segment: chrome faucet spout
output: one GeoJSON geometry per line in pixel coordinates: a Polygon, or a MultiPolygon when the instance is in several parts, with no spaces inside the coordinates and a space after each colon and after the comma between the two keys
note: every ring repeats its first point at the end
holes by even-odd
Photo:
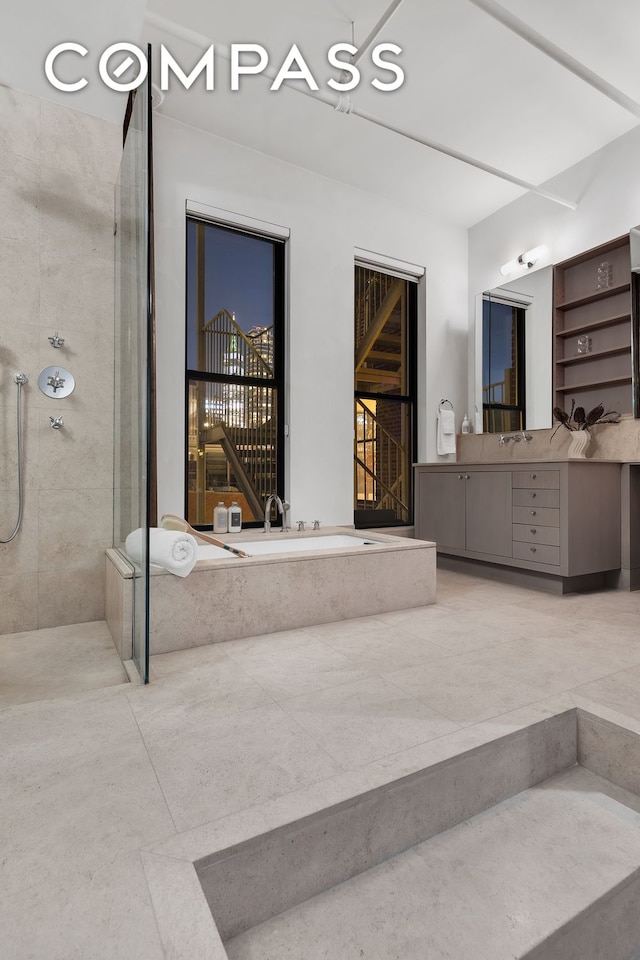
{"type": "Polygon", "coordinates": [[[269,533],[271,529],[271,524],[270,517],[272,504],[275,502],[279,513],[283,518],[283,530],[285,527],[286,514],[284,504],[280,497],[276,494],[272,494],[267,499],[265,506],[264,529],[263,533],[269,533]]]}
{"type": "Polygon", "coordinates": [[[498,441],[500,446],[507,445],[510,441],[519,442],[523,441],[527,442],[531,441],[533,438],[532,434],[523,430],[517,433],[510,435],[505,435],[501,433],[498,441]]]}

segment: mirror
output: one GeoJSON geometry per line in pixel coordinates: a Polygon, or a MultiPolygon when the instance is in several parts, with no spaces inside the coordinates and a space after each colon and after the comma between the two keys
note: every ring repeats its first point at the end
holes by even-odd
{"type": "MultiPolygon", "coordinates": [[[[552,426],[553,350],[553,265],[516,277],[493,289],[476,296],[475,331],[471,362],[472,401],[476,410],[475,432],[483,432],[483,300],[488,297],[495,301],[522,305],[525,310],[524,362],[525,376],[525,405],[524,428],[529,429],[544,429],[552,426]]],[[[634,418],[640,419],[640,225],[630,229],[631,309],[631,347],[632,409],[634,418]]]]}
{"type": "MultiPolygon", "coordinates": [[[[528,272],[476,297],[474,367],[472,381],[474,385],[473,398],[476,414],[475,432],[484,432],[482,419],[483,403],[489,396],[489,390],[495,395],[495,378],[492,371],[490,379],[494,382],[483,391],[483,356],[488,370],[486,345],[483,341],[483,326],[484,302],[488,299],[493,302],[522,308],[524,312],[524,429],[541,429],[552,426],[552,310],[553,266],[549,266],[528,272]]],[[[507,425],[506,430],[513,429],[507,425]]]]}
{"type": "Polygon", "coordinates": [[[640,418],[640,225],[631,229],[630,234],[631,297],[631,342],[632,370],[633,414],[635,418],[640,418]]]}

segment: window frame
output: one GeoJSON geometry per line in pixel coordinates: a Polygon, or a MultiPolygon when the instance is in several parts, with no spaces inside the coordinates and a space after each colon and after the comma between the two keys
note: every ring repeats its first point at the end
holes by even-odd
{"type": "Polygon", "coordinates": [[[503,430],[490,430],[489,418],[492,411],[516,412],[520,414],[520,430],[526,430],[526,320],[528,303],[504,297],[495,296],[485,293],[482,297],[482,342],[484,350],[485,334],[484,324],[485,314],[485,304],[501,304],[517,312],[516,320],[517,328],[516,376],[518,401],[516,404],[495,403],[484,403],[484,359],[482,359],[480,371],[482,406],[482,413],[483,433],[501,433],[503,430]]]}
{"type": "MultiPolygon", "coordinates": [[[[184,450],[184,516],[188,519],[189,485],[189,397],[191,383],[216,383],[273,389],[275,393],[276,427],[276,452],[275,465],[277,481],[275,492],[284,500],[285,479],[285,416],[286,360],[285,356],[286,340],[286,274],[287,256],[286,245],[289,234],[261,232],[244,225],[248,218],[236,218],[236,222],[227,220],[219,221],[205,214],[193,211],[194,203],[187,206],[185,221],[185,281],[188,277],[189,261],[188,227],[190,223],[211,227],[232,234],[238,234],[260,240],[271,245],[273,252],[273,341],[274,361],[272,378],[218,374],[193,369],[188,366],[189,345],[188,282],[185,282],[185,348],[184,421],[185,427],[184,450]]],[[[243,517],[242,526],[247,529],[258,528],[263,525],[263,519],[247,520],[243,517]]],[[[194,529],[203,530],[212,528],[212,523],[192,523],[194,529]]],[[[272,523],[272,527],[280,527],[283,519],[279,516],[272,523]]]]}
{"type": "MultiPolygon", "coordinates": [[[[408,508],[407,521],[397,519],[392,526],[412,526],[414,522],[414,481],[412,465],[418,460],[418,366],[417,362],[418,344],[418,291],[421,278],[413,273],[404,272],[398,269],[399,261],[394,261],[394,265],[386,269],[383,263],[375,260],[366,260],[356,257],[354,261],[354,268],[362,267],[404,280],[406,284],[406,321],[407,325],[406,338],[406,375],[408,392],[404,394],[387,394],[379,392],[356,390],[354,373],[354,391],[353,402],[359,399],[400,403],[409,407],[408,426],[409,434],[408,467],[407,476],[408,508]]],[[[356,490],[354,481],[353,499],[354,503],[354,523],[356,519],[356,490]]],[[[356,433],[354,437],[354,460],[358,442],[356,433]]]]}

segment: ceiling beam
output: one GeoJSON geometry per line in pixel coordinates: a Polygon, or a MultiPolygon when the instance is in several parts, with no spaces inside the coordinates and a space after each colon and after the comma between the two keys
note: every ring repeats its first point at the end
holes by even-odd
{"type": "Polygon", "coordinates": [[[357,52],[350,58],[350,62],[355,65],[369,48],[373,42],[403,2],[405,0],[394,0],[383,14],[362,43],[358,48],[357,52]]]}
{"type": "Polygon", "coordinates": [[[437,142],[397,128],[352,106],[350,113],[384,128],[398,135],[411,140],[489,174],[543,197],[572,210],[576,210],[578,205],[574,202],[560,196],[542,187],[530,183],[454,149],[437,142]]]}
{"type": "MultiPolygon", "coordinates": [[[[438,142],[409,133],[355,108],[350,97],[329,92],[322,89],[314,91],[303,85],[288,88],[295,92],[325,103],[338,112],[352,114],[402,137],[406,138],[512,184],[543,197],[572,210],[576,210],[578,205],[574,202],[482,162],[438,142]]],[[[215,41],[209,38],[148,10],[144,20],[149,26],[202,48],[206,48],[215,41]]],[[[231,60],[231,54],[229,46],[215,43],[216,56],[231,60]]],[[[274,80],[278,71],[269,65],[263,70],[261,75],[274,80]]]]}
{"type": "Polygon", "coordinates": [[[470,2],[527,42],[611,100],[640,119],[640,104],[601,77],[537,31],[494,0],[470,0],[470,2]]]}

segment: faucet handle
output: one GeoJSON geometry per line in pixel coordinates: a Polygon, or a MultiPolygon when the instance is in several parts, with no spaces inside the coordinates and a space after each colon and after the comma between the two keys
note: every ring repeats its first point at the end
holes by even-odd
{"type": "Polygon", "coordinates": [[[314,520],[313,523],[313,530],[319,530],[320,528],[320,521],[318,520],[314,520]]]}
{"type": "Polygon", "coordinates": [[[301,520],[300,519],[297,523],[298,528],[298,532],[304,532],[305,528],[305,521],[301,520]]]}

